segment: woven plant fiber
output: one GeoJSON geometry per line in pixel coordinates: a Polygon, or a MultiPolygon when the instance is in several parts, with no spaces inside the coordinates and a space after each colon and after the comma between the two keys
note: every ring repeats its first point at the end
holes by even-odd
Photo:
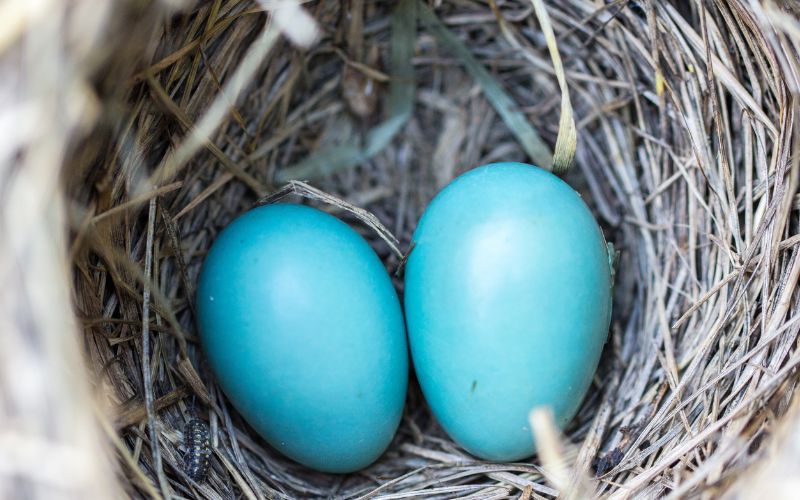
{"type": "MultiPolygon", "coordinates": [[[[9,498],[568,498],[794,498],[800,490],[800,400],[795,396],[800,360],[800,230],[798,94],[800,90],[800,11],[794,2],[771,0],[614,1],[572,0],[543,2],[563,69],[554,64],[536,3],[529,0],[437,0],[432,2],[341,0],[302,2],[219,0],[12,0],[0,4],[0,406],[0,497],[9,498]],[[194,289],[203,258],[215,237],[232,219],[286,185],[312,196],[289,198],[327,210],[359,229],[394,274],[427,202],[456,175],[481,164],[503,161],[566,162],[561,75],[568,91],[577,144],[566,181],[579,191],[619,253],[611,330],[594,383],[572,424],[560,432],[545,423],[536,431],[541,453],[522,464],[482,463],[454,444],[436,422],[412,380],[400,429],[387,452],[370,468],[347,476],[312,472],[277,453],[248,426],[219,389],[202,355],[194,322],[194,289]],[[196,482],[184,472],[184,425],[194,417],[209,425],[208,474],[196,482]],[[510,99],[513,121],[498,108],[496,91],[510,99]]],[[[394,282],[402,294],[402,273],[394,282]]]]}

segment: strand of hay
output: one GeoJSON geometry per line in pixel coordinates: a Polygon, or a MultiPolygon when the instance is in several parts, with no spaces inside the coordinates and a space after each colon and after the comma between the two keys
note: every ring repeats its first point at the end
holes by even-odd
{"type": "MultiPolygon", "coordinates": [[[[610,338],[595,383],[577,418],[562,436],[542,422],[543,463],[495,464],[476,461],[451,442],[430,415],[417,388],[412,384],[402,425],[390,449],[375,465],[355,475],[333,476],[310,472],[273,452],[239,417],[216,386],[201,356],[193,324],[193,284],[206,251],[221,228],[285,180],[285,169],[323,149],[361,142],[389,114],[392,2],[304,2],[303,34],[273,12],[281,2],[160,2],[75,0],[67,5],[45,1],[2,4],[0,39],[0,144],[0,273],[4,286],[0,296],[0,495],[117,497],[115,487],[134,497],[267,498],[550,498],[591,493],[612,498],[765,493],[798,467],[795,440],[771,436],[792,436],[800,427],[794,396],[798,363],[800,244],[798,113],[800,21],[796,7],[777,1],[656,2],[569,0],[545,3],[570,93],[579,146],[567,180],[580,191],[621,253],[610,338]],[[182,470],[181,429],[195,415],[210,423],[214,451],[208,480],[196,484],[182,470]],[[109,470],[107,451],[117,455],[115,472],[109,470]],[[358,100],[371,87],[379,98],[358,100]]],[[[495,160],[526,160],[525,151],[457,54],[419,25],[412,58],[417,93],[409,121],[388,145],[353,168],[306,170],[302,181],[372,213],[407,251],[416,220],[438,189],[465,169],[495,160]]],[[[430,9],[514,102],[546,144],[555,144],[562,94],[530,0],[433,2],[430,9]]],[[[358,227],[391,269],[401,264],[397,253],[347,211],[320,204],[358,227]]]]}

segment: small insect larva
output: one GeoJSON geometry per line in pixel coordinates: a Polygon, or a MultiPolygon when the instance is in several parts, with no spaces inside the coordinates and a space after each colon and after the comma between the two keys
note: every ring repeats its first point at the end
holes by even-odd
{"type": "Polygon", "coordinates": [[[194,481],[202,481],[205,477],[208,471],[211,452],[209,441],[209,431],[207,425],[201,420],[197,418],[193,418],[184,426],[184,443],[186,450],[184,456],[184,471],[194,481]]]}

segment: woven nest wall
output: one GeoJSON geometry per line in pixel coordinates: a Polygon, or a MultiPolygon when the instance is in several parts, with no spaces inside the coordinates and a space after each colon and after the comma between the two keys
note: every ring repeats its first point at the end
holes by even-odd
{"type": "MultiPolygon", "coordinates": [[[[548,3],[546,10],[564,68],[554,67],[537,13],[529,1],[440,1],[410,9],[420,23],[399,23],[394,2],[320,1],[275,12],[280,2],[72,1],[11,2],[0,6],[0,206],[0,331],[0,497],[352,498],[550,498],[558,496],[773,495],[796,493],[800,421],[795,399],[800,303],[796,287],[800,266],[797,105],[800,22],[790,3],[723,0],[667,3],[575,0],[548,3]],[[314,473],[282,457],[259,438],[229,405],[203,360],[194,327],[193,290],[204,255],[221,228],[260,199],[292,180],[300,180],[375,215],[407,251],[416,222],[433,195],[461,171],[497,160],[539,161],[565,131],[559,73],[565,77],[578,136],[574,162],[565,179],[581,193],[620,252],[611,333],[594,383],[575,420],[563,433],[543,430],[540,455],[523,464],[477,462],[445,436],[412,383],[398,435],[381,460],[360,473],[342,476],[314,473]],[[195,483],[182,470],[182,428],[195,415],[211,425],[213,453],[208,479],[195,483]],[[510,115],[497,104],[501,93],[511,99],[510,115]]],[[[400,260],[383,239],[346,210],[318,198],[304,201],[331,211],[360,230],[393,272],[400,260]]]]}

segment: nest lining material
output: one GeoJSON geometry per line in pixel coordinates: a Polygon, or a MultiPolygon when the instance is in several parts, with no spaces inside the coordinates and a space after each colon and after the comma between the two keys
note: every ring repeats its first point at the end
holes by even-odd
{"type": "MultiPolygon", "coordinates": [[[[52,241],[71,259],[70,285],[94,395],[82,377],[62,378],[42,393],[81,433],[53,424],[42,407],[17,404],[13,373],[0,362],[0,387],[12,403],[4,417],[10,422],[24,414],[36,432],[84,451],[86,473],[64,483],[34,467],[22,467],[9,491],[62,492],[107,494],[119,487],[131,496],[234,497],[520,498],[599,494],[615,497],[780,491],[784,472],[797,455],[765,440],[780,423],[790,435],[798,412],[791,403],[796,382],[800,257],[796,103],[800,22],[784,4],[734,1],[676,3],[564,1],[547,6],[564,66],[577,126],[578,148],[568,180],[584,196],[620,253],[611,336],[593,388],[564,437],[550,433],[539,458],[528,464],[492,464],[475,461],[447,439],[412,386],[400,430],[386,456],[362,473],[343,476],[320,475],[289,462],[264,444],[226,402],[204,365],[193,330],[192,292],[204,253],[224,225],[287,178],[286,169],[329,145],[367,144],[369,133],[389,115],[392,2],[330,1],[302,4],[309,16],[281,20],[270,4],[219,0],[181,6],[167,14],[163,3],[131,2],[96,3],[86,0],[31,19],[16,36],[41,45],[0,37],[0,48],[20,61],[19,81],[47,81],[46,63],[65,74],[63,87],[8,88],[29,98],[39,119],[70,111],[46,128],[16,131],[18,155],[4,163],[2,178],[11,195],[3,204],[12,262],[31,262],[16,279],[32,290],[58,276],[59,252],[26,258],[26,241],[52,241]],[[181,428],[195,413],[210,423],[214,449],[207,481],[195,484],[182,470],[181,428]],[[30,184],[9,165],[30,166],[40,159],[38,200],[66,192],[68,212],[20,195],[30,184]],[[284,36],[302,41],[314,18],[320,37],[308,50],[294,49],[284,36]],[[114,484],[96,442],[112,443],[118,465],[114,484]],[[55,236],[26,232],[25,227],[53,228],[55,236]],[[92,412],[98,398],[109,411],[92,412]]],[[[525,150],[458,57],[421,26],[414,38],[415,99],[406,123],[377,153],[346,169],[303,169],[303,177],[322,190],[374,213],[407,250],[415,223],[436,191],[464,169],[497,160],[526,160],[525,150]]],[[[530,2],[436,2],[433,12],[512,98],[546,144],[555,144],[561,94],[530,2]]],[[[24,362],[58,367],[45,345],[59,345],[42,319],[28,327],[9,319],[10,338],[40,340],[20,348],[24,362]]],[[[2,304],[30,319],[54,314],[70,324],[66,298],[55,292],[46,300],[2,304]]],[[[321,204],[362,229],[391,270],[401,263],[391,247],[347,212],[321,204]]],[[[79,360],[74,349],[64,351],[63,364],[79,360]]]]}

